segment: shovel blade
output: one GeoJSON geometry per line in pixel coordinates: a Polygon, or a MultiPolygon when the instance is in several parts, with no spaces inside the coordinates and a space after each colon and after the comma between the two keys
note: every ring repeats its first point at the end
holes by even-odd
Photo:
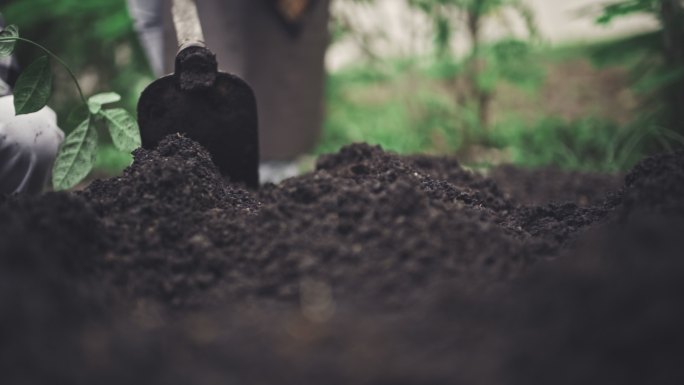
{"type": "Polygon", "coordinates": [[[212,87],[189,91],[181,90],[174,75],[168,75],[153,82],[142,93],[138,103],[138,117],[143,148],[152,149],[166,136],[177,132],[198,142],[208,150],[221,173],[232,181],[245,184],[252,188],[259,188],[258,166],[259,158],[257,106],[254,93],[247,83],[234,75],[218,72],[215,83],[212,87]]]}

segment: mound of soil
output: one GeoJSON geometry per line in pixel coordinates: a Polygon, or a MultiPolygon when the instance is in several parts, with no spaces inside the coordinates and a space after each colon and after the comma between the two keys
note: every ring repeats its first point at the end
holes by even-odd
{"type": "Polygon", "coordinates": [[[526,169],[510,165],[505,165],[494,168],[488,176],[493,179],[500,188],[508,193],[514,201],[528,205],[540,205],[552,202],[562,203],[571,202],[583,207],[600,204],[606,195],[619,189],[622,185],[622,179],[619,175],[591,173],[572,171],[566,171],[553,167],[537,169],[526,169]]]}
{"type": "Polygon", "coordinates": [[[256,213],[260,205],[253,194],[241,187],[225,183],[209,155],[199,144],[182,137],[170,137],[153,150],[138,149],[134,153],[134,163],[120,177],[94,182],[80,195],[92,205],[109,239],[108,251],[97,260],[99,279],[118,293],[123,293],[133,298],[148,297],[173,305],[195,301],[205,301],[205,289],[216,286],[234,264],[229,255],[223,253],[222,246],[239,243],[242,235],[248,231],[240,221],[256,213]]]}
{"type": "Polygon", "coordinates": [[[427,160],[406,160],[375,147],[360,145],[344,148],[339,153],[321,158],[314,173],[290,179],[279,185],[268,185],[257,193],[223,182],[206,151],[188,138],[169,138],[153,151],[139,150],[134,154],[135,162],[121,177],[93,183],[82,195],[94,208],[111,240],[105,257],[98,261],[101,280],[118,293],[124,292],[133,298],[146,298],[181,307],[190,306],[218,298],[222,301],[241,302],[264,298],[295,302],[299,300],[302,281],[328,286],[336,298],[349,297],[372,298],[373,306],[404,304],[426,286],[456,280],[467,286],[484,281],[508,279],[537,256],[528,250],[534,242],[521,230],[504,226],[501,216],[513,208],[492,182],[464,171],[450,175],[450,182],[432,177],[413,164],[426,168],[427,160]]]}
{"type": "Polygon", "coordinates": [[[316,171],[253,191],[224,180],[201,145],[181,136],[168,136],[155,150],[136,150],[134,163],[119,177],[92,183],[84,192],[51,194],[30,198],[9,197],[0,202],[0,377],[3,383],[85,383],[204,384],[229,383],[421,384],[682,383],[677,350],[684,334],[678,326],[684,321],[681,253],[684,224],[684,152],[644,159],[626,178],[623,186],[610,192],[612,177],[510,169],[510,176],[495,170],[493,179],[467,171],[453,158],[395,155],[376,147],[358,143],[318,159],[316,171]]]}

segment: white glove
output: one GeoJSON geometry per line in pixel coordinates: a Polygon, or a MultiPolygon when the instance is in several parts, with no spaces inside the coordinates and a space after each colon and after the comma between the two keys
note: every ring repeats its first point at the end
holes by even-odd
{"type": "Polygon", "coordinates": [[[56,115],[52,109],[46,107],[34,113],[15,116],[13,95],[0,97],[0,194],[21,193],[35,194],[42,191],[51,173],[51,170],[59,148],[64,138],[64,134],[57,125],[56,115]]]}

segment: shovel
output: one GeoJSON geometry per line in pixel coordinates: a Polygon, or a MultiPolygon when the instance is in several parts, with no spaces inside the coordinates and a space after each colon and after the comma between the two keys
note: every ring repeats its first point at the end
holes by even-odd
{"type": "Polygon", "coordinates": [[[209,151],[220,172],[234,182],[241,182],[252,188],[258,188],[258,125],[256,101],[253,91],[246,82],[234,75],[218,71],[218,65],[214,54],[206,48],[196,6],[194,0],[173,0],[172,11],[179,49],[175,59],[174,73],[163,77],[153,82],[142,92],[137,109],[143,148],[152,149],[168,134],[181,133],[201,144],[209,151]]]}

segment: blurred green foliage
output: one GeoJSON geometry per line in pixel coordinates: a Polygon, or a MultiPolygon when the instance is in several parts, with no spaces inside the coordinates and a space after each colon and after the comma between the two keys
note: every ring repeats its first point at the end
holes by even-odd
{"type": "Polygon", "coordinates": [[[632,89],[640,95],[642,100],[640,113],[634,121],[647,131],[651,127],[658,127],[656,135],[640,135],[643,139],[639,146],[647,153],[680,146],[681,139],[684,135],[684,0],[618,0],[603,5],[602,12],[595,22],[601,24],[607,24],[627,15],[638,14],[650,15],[659,22],[660,27],[656,32],[640,35],[598,48],[592,55],[602,63],[611,63],[626,57],[638,58],[631,63],[632,89]]]}
{"type": "MultiPolygon", "coordinates": [[[[464,67],[462,62],[451,59],[382,61],[346,69],[328,76],[328,114],[323,139],[316,152],[335,151],[342,145],[352,142],[366,141],[400,153],[456,154],[471,163],[506,161],[529,167],[553,165],[566,169],[609,172],[625,171],[651,151],[668,151],[684,143],[682,136],[661,124],[650,115],[640,112],[620,123],[600,115],[601,110],[610,106],[596,105],[594,110],[577,111],[572,117],[562,117],[545,112],[543,96],[539,95],[546,80],[546,72],[556,66],[591,61],[598,72],[602,68],[616,68],[629,73],[634,73],[644,58],[653,56],[648,48],[622,51],[619,57],[609,51],[645,39],[646,35],[589,45],[533,49],[526,45],[522,54],[514,41],[489,48],[500,55],[495,87],[509,83],[522,92],[516,96],[528,99],[527,104],[541,103],[531,119],[518,117],[516,109],[496,111],[502,116],[486,133],[477,129],[477,111],[453,98],[454,80],[464,67]],[[473,142],[485,143],[485,147],[503,154],[503,158],[491,161],[473,154],[473,142]],[[471,139],[480,135],[477,141],[471,139]]],[[[627,77],[621,86],[627,92],[631,89],[627,77]]],[[[617,95],[605,94],[606,103],[617,95]]],[[[563,88],[552,91],[563,93],[563,88]]]]}
{"type": "Polygon", "coordinates": [[[616,171],[617,165],[616,159],[615,138],[622,131],[615,123],[595,118],[581,118],[574,121],[570,121],[557,117],[545,117],[531,125],[520,122],[510,121],[505,129],[496,130],[494,141],[510,148],[513,162],[520,165],[531,167],[540,167],[551,164],[570,169],[610,171],[616,171]]]}
{"type": "Polygon", "coordinates": [[[94,167],[96,173],[106,175],[115,175],[121,172],[121,170],[131,163],[133,159],[132,155],[120,151],[110,144],[109,144],[98,147],[98,155],[94,167]]]}
{"type": "Polygon", "coordinates": [[[603,11],[596,20],[597,23],[602,24],[607,24],[617,18],[638,13],[648,13],[657,14],[659,10],[659,7],[662,2],[661,0],[624,0],[620,1],[614,1],[603,5],[603,11]]]}
{"type": "Polygon", "coordinates": [[[683,145],[684,141],[679,135],[662,127],[642,122],[621,126],[612,121],[594,117],[585,117],[570,121],[557,117],[546,117],[531,125],[514,121],[507,122],[507,127],[493,131],[493,141],[510,150],[512,163],[528,167],[539,167],[554,165],[564,169],[585,171],[618,172],[628,170],[645,155],[640,145],[647,140],[659,141],[663,150],[673,150],[673,144],[683,145]]]}
{"type": "MultiPolygon", "coordinates": [[[[455,75],[463,78],[466,82],[466,87],[457,87],[458,99],[470,109],[475,109],[477,113],[476,130],[487,131],[491,124],[491,110],[499,78],[510,77],[506,80],[517,79],[533,72],[533,67],[518,66],[524,71],[505,71],[514,68],[511,64],[515,61],[528,64],[526,60],[528,46],[537,34],[533,11],[522,0],[407,0],[409,5],[425,14],[432,20],[435,48],[438,58],[442,59],[452,57],[451,46],[454,35],[461,33],[467,36],[470,47],[470,53],[463,61],[461,73],[455,75]],[[513,10],[524,23],[530,38],[526,40],[508,38],[498,42],[483,44],[482,34],[487,24],[497,20],[502,25],[509,25],[507,9],[513,10]]],[[[510,31],[510,37],[515,35],[510,31]]]]}
{"type": "Polygon", "coordinates": [[[459,148],[461,137],[458,125],[462,123],[449,96],[434,90],[436,82],[430,79],[424,74],[417,73],[412,62],[395,61],[376,66],[371,65],[352,68],[330,75],[327,82],[327,117],[321,142],[316,153],[335,151],[341,146],[353,142],[364,141],[375,144],[381,144],[384,148],[404,153],[411,152],[451,152],[459,148]]]}
{"type": "MultiPolygon", "coordinates": [[[[369,66],[345,70],[330,77],[329,114],[321,150],[329,151],[348,141],[370,141],[401,152],[455,153],[470,162],[482,162],[476,153],[497,150],[498,159],[532,167],[552,164],[563,168],[614,172],[627,169],[646,154],[674,149],[684,144],[684,122],[679,112],[684,111],[684,102],[676,96],[684,90],[684,67],[679,61],[684,39],[673,39],[684,27],[680,0],[622,0],[602,4],[593,16],[598,24],[606,24],[625,15],[637,13],[649,14],[660,21],[661,30],[607,42],[549,49],[534,44],[537,34],[532,12],[518,0],[406,0],[432,20],[436,55],[427,62],[415,59],[403,61],[414,64],[398,72],[396,63],[375,62],[369,66]],[[627,73],[629,77],[617,85],[607,84],[608,90],[592,105],[580,110],[568,99],[570,116],[559,116],[546,111],[544,95],[568,92],[574,85],[563,79],[549,83],[546,78],[549,69],[568,66],[571,71],[587,71],[580,64],[589,61],[595,65],[594,76],[599,76],[604,68],[627,73]],[[531,40],[509,39],[485,43],[478,40],[482,25],[488,18],[501,16],[503,7],[513,7],[527,26],[531,40]],[[540,103],[533,118],[519,118],[515,106],[495,105],[497,93],[504,89],[507,82],[525,93],[517,96],[540,103]],[[602,116],[601,111],[616,107],[610,102],[625,93],[637,99],[640,107],[617,120],[602,116]],[[470,34],[471,53],[457,60],[450,51],[450,43],[456,33],[470,34]],[[357,95],[374,94],[377,100],[371,104],[357,95]],[[501,118],[491,122],[487,115],[490,108],[501,118]],[[556,84],[556,88],[549,90],[547,84],[556,84]]],[[[580,90],[579,97],[588,92],[580,90]]]]}

